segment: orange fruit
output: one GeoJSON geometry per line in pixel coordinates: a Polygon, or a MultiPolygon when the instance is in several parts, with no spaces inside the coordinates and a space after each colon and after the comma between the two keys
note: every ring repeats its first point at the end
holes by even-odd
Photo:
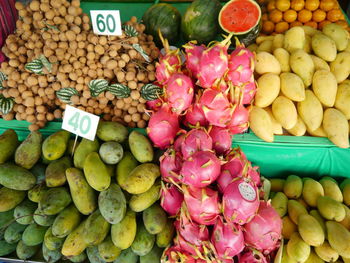
{"type": "Polygon", "coordinates": [[[324,20],[325,20],[327,14],[326,13],[326,12],[320,9],[318,9],[314,11],[312,15],[312,20],[316,22],[320,22],[324,20]]]}
{"type": "Polygon", "coordinates": [[[288,9],[285,13],[284,11],[283,17],[284,21],[288,22],[289,23],[294,22],[297,18],[297,12],[295,10],[291,9],[289,11],[288,9]]]}
{"type": "Polygon", "coordinates": [[[269,21],[264,21],[262,27],[263,32],[267,34],[271,34],[274,30],[275,26],[273,22],[269,21]]]}
{"type": "Polygon", "coordinates": [[[287,22],[283,21],[278,23],[275,25],[275,32],[278,33],[283,33],[289,29],[289,24],[287,22]]]}
{"type": "Polygon", "coordinates": [[[304,24],[299,21],[295,21],[291,23],[290,26],[291,27],[301,26],[304,24]]]}
{"type": "Polygon", "coordinates": [[[317,22],[313,21],[308,21],[310,22],[307,22],[303,25],[308,26],[315,28],[316,30],[318,26],[317,22]]]}
{"type": "Polygon", "coordinates": [[[330,22],[335,22],[339,20],[341,20],[342,16],[343,16],[342,12],[338,9],[334,9],[327,12],[327,20],[332,21],[330,22]]]}
{"type": "Polygon", "coordinates": [[[265,12],[262,16],[262,21],[267,21],[268,19],[268,14],[266,13],[265,12]]]}
{"type": "Polygon", "coordinates": [[[298,21],[303,22],[301,23],[305,23],[311,20],[312,16],[312,12],[306,9],[304,9],[298,12],[298,21]]]}
{"type": "Polygon", "coordinates": [[[314,10],[318,9],[320,2],[319,4],[319,0],[306,0],[305,3],[305,9],[307,9],[311,11],[316,11],[314,10]]]}
{"type": "Polygon", "coordinates": [[[272,11],[272,10],[276,9],[275,2],[276,1],[273,0],[269,1],[267,5],[267,9],[268,11],[272,11]]]}
{"type": "Polygon", "coordinates": [[[339,20],[334,23],[341,25],[344,29],[348,29],[349,25],[348,24],[345,20],[339,20]]]}
{"type": "Polygon", "coordinates": [[[299,11],[303,9],[305,4],[304,0],[292,0],[291,3],[291,8],[296,11],[299,11]]]}
{"type": "Polygon", "coordinates": [[[330,21],[326,20],[323,21],[318,24],[318,29],[321,30],[322,30],[324,26],[331,23],[330,21]]]}
{"type": "Polygon", "coordinates": [[[321,0],[320,5],[319,7],[324,11],[328,11],[332,10],[335,6],[335,4],[334,0],[321,0]]]}
{"type": "Polygon", "coordinates": [[[281,21],[282,21],[283,16],[282,12],[276,9],[274,10],[272,10],[269,14],[269,20],[275,23],[277,23],[281,21]]]}
{"type": "Polygon", "coordinates": [[[283,12],[288,10],[290,7],[290,0],[277,0],[275,6],[276,4],[276,8],[279,10],[283,12]]]}

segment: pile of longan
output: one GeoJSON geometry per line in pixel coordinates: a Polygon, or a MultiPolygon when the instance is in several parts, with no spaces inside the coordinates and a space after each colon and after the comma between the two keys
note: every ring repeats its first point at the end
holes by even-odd
{"type": "Polygon", "coordinates": [[[0,90],[0,94],[7,98],[14,98],[15,105],[12,112],[1,116],[6,120],[16,119],[30,122],[29,130],[35,130],[44,127],[46,122],[61,118],[66,105],[56,97],[56,92],[63,88],[75,88],[80,94],[70,97],[71,105],[93,114],[101,115],[104,120],[121,121],[131,127],[145,128],[149,117],[145,112],[145,106],[146,100],[141,97],[140,88],[146,84],[155,81],[155,59],[159,56],[159,51],[154,42],[152,36],[144,34],[145,26],[138,23],[136,17],[125,23],[134,27],[139,35],[132,37],[126,35],[124,31],[122,36],[97,36],[92,31],[89,18],[80,7],[80,0],[34,0],[26,6],[19,2],[15,3],[20,17],[16,24],[16,32],[8,37],[2,51],[10,60],[1,64],[0,71],[7,75],[8,80],[3,81],[4,89],[0,90]],[[88,85],[94,79],[104,79],[111,83],[120,83],[127,86],[132,90],[129,98],[117,98],[107,90],[96,97],[92,97],[88,85]],[[43,54],[52,65],[51,73],[44,68],[42,75],[35,74],[25,69],[25,64],[36,59],[43,54]],[[136,43],[140,45],[149,56],[151,62],[146,62],[144,58],[131,46],[136,43]]]}

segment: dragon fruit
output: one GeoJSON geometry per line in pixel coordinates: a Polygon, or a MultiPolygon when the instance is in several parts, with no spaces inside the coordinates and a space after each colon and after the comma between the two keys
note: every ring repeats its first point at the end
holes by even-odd
{"type": "Polygon", "coordinates": [[[223,154],[224,154],[230,150],[231,149],[232,141],[232,139],[229,130],[224,128],[220,127],[213,126],[210,131],[209,134],[213,141],[213,147],[216,153],[220,155],[223,154]]]}
{"type": "Polygon", "coordinates": [[[211,240],[212,244],[213,244],[220,259],[229,259],[239,254],[245,248],[243,232],[239,226],[229,222],[224,222],[222,217],[219,217],[217,220],[212,233],[211,240]]]}
{"type": "Polygon", "coordinates": [[[181,155],[172,148],[169,148],[160,158],[160,169],[161,175],[164,181],[171,183],[175,182],[176,184],[180,181],[178,175],[181,169],[182,163],[181,155]]]}
{"type": "Polygon", "coordinates": [[[200,104],[199,103],[199,99],[201,95],[200,91],[199,93],[198,91],[195,102],[189,107],[186,113],[185,118],[183,122],[186,126],[190,127],[190,125],[195,127],[199,126],[203,127],[208,125],[208,122],[205,116],[200,104]]]}
{"type": "Polygon", "coordinates": [[[166,97],[168,102],[172,109],[175,113],[179,114],[186,110],[191,104],[193,99],[194,94],[194,90],[192,80],[187,76],[182,73],[174,73],[169,79],[166,86],[166,97]]]}
{"type": "Polygon", "coordinates": [[[195,153],[199,151],[208,151],[212,150],[213,144],[212,138],[209,135],[206,130],[202,129],[192,129],[185,135],[184,140],[181,146],[181,152],[184,159],[187,159],[195,153]]]}
{"type": "Polygon", "coordinates": [[[209,188],[199,188],[189,187],[183,186],[184,195],[184,199],[188,210],[192,220],[199,224],[206,225],[210,225],[214,224],[220,212],[219,207],[218,192],[215,191],[209,188]]]}
{"type": "Polygon", "coordinates": [[[172,247],[167,247],[163,252],[160,263],[197,263],[196,261],[190,254],[183,251],[182,251],[180,247],[176,246],[170,246],[172,247]]]}
{"type": "Polygon", "coordinates": [[[180,131],[179,124],[179,120],[177,115],[170,110],[169,104],[163,104],[163,106],[156,112],[151,115],[148,126],[147,131],[148,135],[153,142],[156,147],[163,149],[171,145],[176,135],[180,131]]]}
{"type": "Polygon", "coordinates": [[[200,61],[199,66],[199,71],[197,75],[199,87],[200,86],[203,88],[210,88],[224,76],[228,69],[228,55],[227,50],[230,43],[230,39],[233,35],[232,33],[221,42],[217,42],[209,48],[203,51],[200,61]]]}
{"type": "Polygon", "coordinates": [[[259,167],[257,166],[252,167],[250,162],[249,162],[250,164],[248,168],[247,175],[247,176],[251,178],[256,185],[257,187],[261,187],[262,183],[261,181],[260,172],[258,171],[259,167]]]}
{"type": "Polygon", "coordinates": [[[215,154],[209,151],[200,151],[195,153],[189,158],[184,162],[180,173],[182,177],[182,181],[183,183],[191,186],[200,188],[205,187],[209,185],[216,180],[220,173],[221,167],[221,161],[217,158],[215,154]]]}
{"type": "Polygon", "coordinates": [[[193,43],[195,42],[189,42],[186,44],[182,46],[185,48],[186,58],[186,66],[189,71],[190,71],[192,76],[197,78],[197,76],[199,72],[200,61],[202,54],[206,47],[203,45],[198,46],[193,43]]]}
{"type": "Polygon", "coordinates": [[[243,170],[247,161],[246,161],[239,156],[235,157],[237,158],[233,158],[222,166],[221,172],[217,180],[218,186],[219,189],[222,194],[225,190],[228,185],[236,178],[243,176],[243,170]]]}
{"type": "Polygon", "coordinates": [[[230,104],[226,96],[222,92],[212,89],[208,89],[203,92],[199,102],[206,118],[208,120],[209,124],[214,125],[220,127],[226,127],[232,117],[233,109],[230,104]]]}
{"type": "Polygon", "coordinates": [[[263,254],[259,251],[255,249],[251,248],[248,248],[239,255],[238,260],[239,263],[267,263],[269,262],[263,254]]]}
{"type": "Polygon", "coordinates": [[[160,198],[161,202],[161,206],[170,216],[174,216],[177,215],[180,210],[182,203],[184,199],[183,194],[178,190],[176,186],[172,184],[168,184],[164,185],[164,183],[162,183],[162,187],[160,195],[162,196],[160,198]]]}
{"type": "Polygon", "coordinates": [[[255,83],[254,78],[252,75],[252,78],[248,83],[244,85],[243,96],[242,100],[242,104],[246,105],[247,104],[251,104],[254,97],[256,93],[256,81],[255,83]]]}
{"type": "Polygon", "coordinates": [[[224,189],[222,204],[223,202],[223,212],[224,216],[227,221],[243,225],[250,221],[255,215],[259,207],[259,201],[258,190],[255,184],[250,179],[243,177],[236,178],[224,189]]]}
{"type": "Polygon", "coordinates": [[[174,244],[179,247],[184,251],[190,254],[191,255],[200,255],[204,252],[201,244],[199,245],[195,245],[185,240],[182,236],[178,234],[174,239],[174,244]]]}
{"type": "Polygon", "coordinates": [[[164,102],[160,99],[155,99],[157,100],[147,101],[146,104],[148,110],[158,111],[161,107],[163,103],[164,102]]]}
{"type": "Polygon", "coordinates": [[[263,252],[264,254],[268,254],[279,247],[279,241],[281,238],[282,225],[282,221],[280,217],[276,211],[269,202],[264,201],[260,201],[260,204],[258,212],[254,218],[244,226],[244,235],[246,243],[247,244],[263,252]]]}
{"type": "Polygon", "coordinates": [[[174,147],[175,151],[179,153],[180,155],[181,153],[181,146],[184,141],[185,137],[185,133],[184,133],[180,135],[176,138],[176,139],[174,143],[174,147]]]}
{"type": "Polygon", "coordinates": [[[232,115],[232,117],[229,123],[229,129],[232,135],[233,134],[237,134],[245,132],[248,129],[249,125],[249,121],[248,123],[249,117],[249,111],[242,105],[238,105],[235,109],[232,115]]]}

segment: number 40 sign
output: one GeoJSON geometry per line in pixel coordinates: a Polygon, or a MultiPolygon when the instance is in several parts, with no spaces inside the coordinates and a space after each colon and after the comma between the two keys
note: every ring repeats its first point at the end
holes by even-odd
{"type": "Polygon", "coordinates": [[[62,129],[66,130],[79,136],[93,141],[95,137],[99,121],[99,117],[68,105],[66,105],[62,126],[62,129]]]}
{"type": "Polygon", "coordinates": [[[118,36],[122,35],[122,30],[121,25],[120,14],[118,10],[92,10],[90,11],[93,29],[93,32],[98,35],[114,35],[118,36]]]}

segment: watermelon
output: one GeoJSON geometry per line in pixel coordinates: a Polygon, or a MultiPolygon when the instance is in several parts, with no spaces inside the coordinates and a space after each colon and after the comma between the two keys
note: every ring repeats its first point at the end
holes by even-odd
{"type": "Polygon", "coordinates": [[[218,20],[221,28],[228,33],[234,33],[234,36],[238,37],[241,43],[245,44],[246,46],[254,42],[256,38],[259,34],[261,29],[261,10],[258,4],[253,0],[231,0],[224,5],[219,14],[218,20]]]}
{"type": "Polygon", "coordinates": [[[187,9],[182,19],[181,23],[181,27],[184,39],[187,41],[195,40],[199,43],[207,43],[215,39],[218,33],[219,28],[218,19],[218,15],[221,9],[221,3],[217,0],[195,0],[187,9]]]}
{"type": "Polygon", "coordinates": [[[161,45],[161,39],[160,41],[158,30],[160,30],[164,38],[168,40],[170,44],[174,44],[178,41],[181,21],[181,14],[176,8],[169,4],[164,3],[160,3],[154,5],[147,9],[143,16],[142,20],[146,27],[145,32],[153,36],[156,43],[161,45]]]}

